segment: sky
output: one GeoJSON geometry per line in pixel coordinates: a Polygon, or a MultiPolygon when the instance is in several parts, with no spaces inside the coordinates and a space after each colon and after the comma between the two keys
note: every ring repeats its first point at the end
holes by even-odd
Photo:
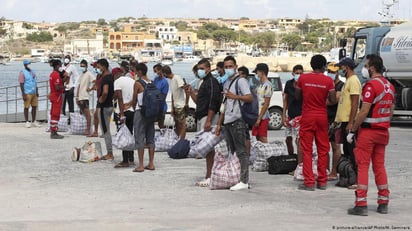
{"type": "MultiPolygon", "coordinates": [[[[382,2],[390,2],[394,0],[72,0],[68,1],[50,0],[0,0],[0,16],[8,19],[32,22],[76,22],[90,20],[97,21],[100,17],[109,20],[130,16],[138,18],[144,15],[150,18],[233,18],[246,17],[256,19],[273,19],[286,17],[303,19],[307,17],[312,18],[328,18],[336,20],[365,20],[378,21],[383,18],[377,13],[382,11],[382,2]]],[[[393,7],[395,18],[411,20],[412,0],[399,0],[399,4],[393,7]]]]}

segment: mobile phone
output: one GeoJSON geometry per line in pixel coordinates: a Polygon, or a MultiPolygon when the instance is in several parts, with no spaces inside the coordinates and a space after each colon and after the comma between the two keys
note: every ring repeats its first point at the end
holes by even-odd
{"type": "Polygon", "coordinates": [[[185,85],[187,84],[186,80],[187,79],[183,78],[183,81],[185,85]]]}

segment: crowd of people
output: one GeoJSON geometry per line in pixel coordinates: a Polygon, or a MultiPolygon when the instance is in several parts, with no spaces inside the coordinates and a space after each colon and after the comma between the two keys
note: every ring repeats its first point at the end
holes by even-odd
{"type": "MultiPolygon", "coordinates": [[[[258,63],[253,71],[259,80],[260,85],[252,88],[248,81],[249,69],[243,66],[239,67],[234,56],[227,56],[222,62],[218,62],[215,69],[218,74],[213,75],[213,69],[208,59],[202,59],[191,69],[198,80],[195,86],[187,84],[184,78],[174,73],[170,66],[157,64],[153,67],[154,77],[152,81],[148,75],[148,66],[133,59],[129,62],[123,61],[120,66],[111,70],[107,59],[101,59],[92,65],[97,75],[92,74],[88,69],[88,63],[84,59],[80,63],[80,75],[70,63],[70,56],[66,56],[63,63],[59,60],[52,60],[50,64],[53,70],[50,76],[50,127],[52,139],[60,139],[64,137],[57,133],[60,114],[65,112],[66,101],[69,105],[69,112],[74,112],[74,101],[87,120],[86,137],[98,137],[98,123],[105,141],[106,153],[101,160],[113,160],[112,134],[110,128],[110,119],[113,114],[117,125],[125,124],[130,131],[134,133],[138,160],[137,166],[134,159],[134,150],[122,150],[122,161],[116,164],[114,168],[122,168],[136,165],[133,172],[143,172],[147,170],[155,170],[154,153],[155,122],[163,129],[167,109],[166,96],[170,91],[171,99],[171,106],[170,110],[175,122],[175,131],[180,140],[186,138],[186,115],[190,97],[196,105],[197,130],[211,131],[214,127],[214,134],[219,135],[224,126],[224,138],[231,152],[236,153],[241,166],[239,183],[229,189],[234,191],[249,189],[250,127],[242,117],[241,105],[253,102],[253,92],[257,95],[259,107],[258,117],[255,123],[251,125],[251,134],[262,143],[268,143],[269,104],[272,94],[272,85],[268,79],[269,67],[264,63],[258,63]],[[155,118],[146,117],[143,111],[143,96],[148,87],[155,85],[162,95],[162,114],[155,118]],[[98,101],[94,116],[94,129],[92,129],[89,99],[89,93],[92,89],[97,91],[98,101]],[[147,147],[149,155],[148,165],[144,165],[144,151],[147,147]]],[[[355,207],[347,211],[350,215],[367,215],[368,169],[371,161],[378,190],[378,213],[388,213],[389,191],[384,162],[385,147],[388,143],[390,121],[394,105],[394,87],[381,75],[384,70],[382,60],[378,55],[368,55],[367,60],[362,72],[365,82],[363,87],[354,70],[356,66],[351,58],[343,58],[337,63],[328,63],[323,55],[314,55],[311,60],[312,71],[305,73],[302,65],[294,66],[292,72],[293,78],[285,83],[283,98],[283,118],[288,155],[297,153],[298,168],[302,168],[303,182],[298,188],[307,191],[326,190],[329,181],[337,180],[338,176],[337,166],[338,160],[342,155],[350,159],[357,170],[357,184],[348,186],[356,191],[355,207]],[[314,142],[317,150],[317,176],[313,175],[312,156],[314,142]],[[332,165],[329,167],[329,152],[332,148],[332,165]],[[345,84],[339,77],[345,77],[345,84]]],[[[27,127],[31,127],[28,117],[29,106],[32,106],[32,123],[38,125],[35,119],[38,93],[35,73],[29,68],[30,62],[26,59],[23,63],[25,69],[20,73],[19,78],[24,104],[24,113],[27,127]]],[[[211,151],[206,156],[206,177],[195,185],[203,187],[209,186],[215,153],[211,151]]]]}

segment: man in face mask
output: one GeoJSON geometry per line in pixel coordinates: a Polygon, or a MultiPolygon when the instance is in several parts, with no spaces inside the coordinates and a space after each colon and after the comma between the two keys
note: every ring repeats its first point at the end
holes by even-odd
{"type": "MultiPolygon", "coordinates": [[[[329,139],[332,149],[333,154],[332,159],[332,168],[329,168],[330,172],[329,177],[328,175],[328,180],[337,180],[337,170],[336,168],[338,160],[341,155],[341,144],[342,140],[336,140],[335,133],[336,130],[334,129],[336,126],[334,122],[335,120],[338,103],[335,104],[327,106],[328,119],[329,127],[330,127],[329,134],[329,139]]],[[[327,75],[334,81],[337,101],[338,102],[344,83],[340,80],[338,72],[339,68],[334,61],[327,64],[327,75]]]]}
{"type": "Polygon", "coordinates": [[[296,99],[295,94],[295,89],[298,80],[300,76],[303,72],[303,66],[299,64],[294,66],[292,70],[292,74],[293,78],[287,81],[285,85],[283,96],[283,121],[285,129],[286,142],[289,156],[295,154],[293,143],[293,136],[295,136],[295,143],[297,147],[298,167],[302,168],[302,153],[300,148],[299,135],[299,127],[297,123],[293,123],[300,120],[302,109],[302,101],[296,99]],[[295,125],[297,126],[292,126],[292,124],[295,125]]]}
{"type": "Polygon", "coordinates": [[[169,85],[167,80],[163,75],[162,68],[161,64],[155,64],[157,65],[153,66],[154,76],[154,83],[161,93],[164,106],[163,107],[163,117],[158,120],[158,124],[159,128],[165,128],[164,122],[165,118],[165,114],[167,111],[166,97],[168,93],[169,89],[169,85]]]}
{"type": "MultiPolygon", "coordinates": [[[[222,88],[217,79],[212,76],[211,71],[211,67],[210,62],[206,59],[201,59],[197,65],[197,74],[200,79],[203,80],[196,94],[192,91],[191,86],[188,86],[188,93],[196,104],[196,110],[195,114],[197,121],[197,130],[199,131],[203,130],[206,131],[210,131],[212,126],[217,124],[218,116],[217,112],[219,112],[222,100],[222,94],[221,96],[222,88]]],[[[195,184],[202,187],[208,187],[210,183],[211,172],[213,165],[215,152],[213,150],[206,155],[206,174],[205,179],[195,184]]]]}
{"type": "Polygon", "coordinates": [[[72,65],[70,63],[72,58],[68,55],[66,55],[64,59],[64,66],[63,68],[68,75],[68,77],[66,81],[65,82],[65,89],[63,102],[62,109],[63,114],[66,115],[65,109],[66,107],[66,101],[69,106],[69,112],[74,112],[74,94],[77,82],[79,75],[76,68],[72,65]]]}
{"type": "Polygon", "coordinates": [[[50,93],[49,98],[51,102],[50,119],[50,130],[51,134],[50,135],[51,139],[61,139],[65,138],[57,133],[58,129],[58,123],[60,119],[60,113],[62,102],[62,94],[64,91],[64,87],[63,83],[65,82],[67,77],[67,73],[61,71],[61,60],[52,60],[50,64],[53,68],[52,72],[49,79],[50,83],[50,93]]]}
{"type": "Polygon", "coordinates": [[[87,69],[88,65],[87,61],[83,59],[80,63],[81,75],[79,79],[79,85],[77,89],[76,96],[76,102],[79,107],[81,112],[85,115],[87,123],[87,127],[85,133],[86,136],[90,136],[91,118],[89,107],[89,92],[91,91],[91,87],[95,81],[95,78],[93,74],[87,69]]]}
{"type": "MultiPolygon", "coordinates": [[[[337,65],[340,69],[339,70],[339,74],[347,79],[342,89],[340,97],[336,114],[335,122],[341,123],[341,129],[342,137],[346,137],[353,125],[359,106],[359,102],[361,91],[361,84],[358,78],[354,72],[355,64],[351,58],[346,57],[341,59],[337,65]]],[[[354,144],[350,144],[343,138],[343,154],[347,157],[355,164],[353,151],[354,144]]]]}
{"type": "Polygon", "coordinates": [[[30,128],[31,124],[28,119],[29,109],[30,105],[32,108],[31,114],[32,116],[32,121],[34,126],[39,127],[40,125],[36,120],[36,111],[38,104],[38,95],[39,97],[38,91],[36,73],[28,66],[32,63],[27,59],[23,61],[24,69],[20,72],[19,77],[20,88],[22,93],[22,97],[24,102],[24,115],[26,123],[25,126],[26,128],[30,128]]]}

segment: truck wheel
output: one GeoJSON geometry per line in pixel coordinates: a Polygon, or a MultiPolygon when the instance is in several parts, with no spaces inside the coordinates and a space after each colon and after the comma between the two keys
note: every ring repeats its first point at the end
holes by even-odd
{"type": "Polygon", "coordinates": [[[412,88],[405,88],[403,89],[402,90],[402,103],[403,109],[409,110],[412,109],[412,88]]]}
{"type": "Polygon", "coordinates": [[[276,108],[273,108],[269,110],[269,115],[270,113],[269,120],[268,129],[273,130],[278,130],[282,127],[283,123],[282,118],[282,112],[280,109],[276,108]]]}
{"type": "Polygon", "coordinates": [[[197,122],[195,117],[195,113],[194,110],[190,109],[186,116],[186,131],[189,132],[196,132],[197,130],[197,122]]]}

